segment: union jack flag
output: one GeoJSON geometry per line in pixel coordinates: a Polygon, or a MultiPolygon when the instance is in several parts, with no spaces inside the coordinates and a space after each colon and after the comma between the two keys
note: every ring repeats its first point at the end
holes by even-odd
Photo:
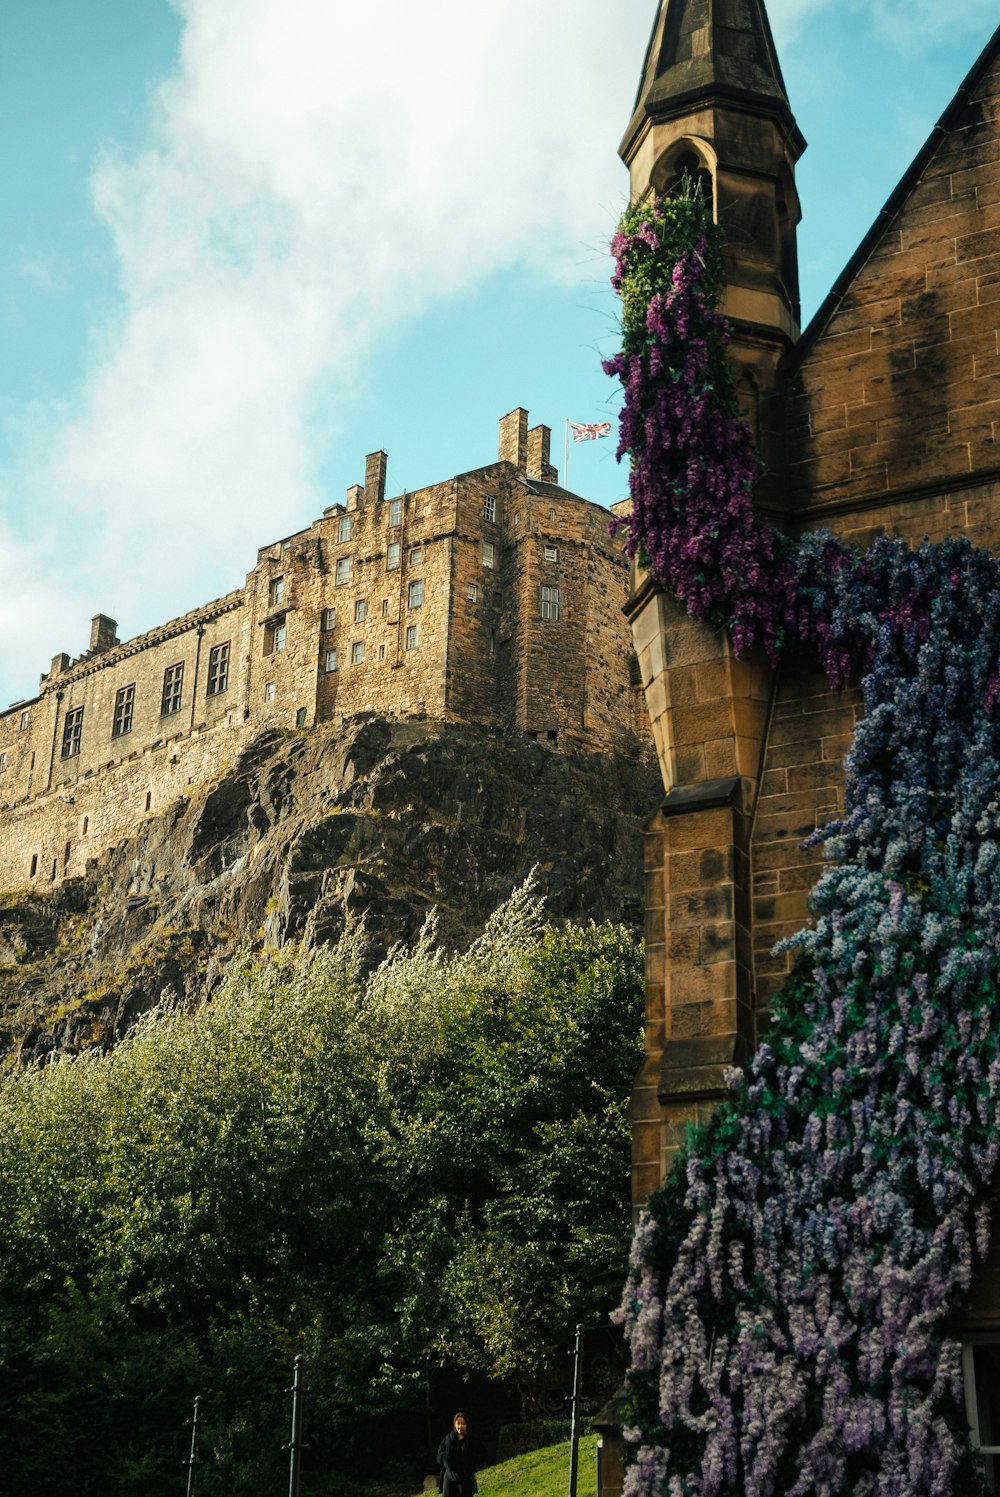
{"type": "Polygon", "coordinates": [[[608,436],[611,430],[611,422],[593,423],[578,423],[570,421],[570,428],[574,442],[580,442],[588,440],[596,440],[608,436]]]}

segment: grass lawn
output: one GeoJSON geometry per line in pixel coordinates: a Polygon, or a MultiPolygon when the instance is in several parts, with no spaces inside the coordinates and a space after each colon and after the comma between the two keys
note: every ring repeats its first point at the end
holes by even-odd
{"type": "MultiPolygon", "coordinates": [[[[524,1453],[504,1462],[481,1470],[478,1477],[480,1497],[567,1497],[571,1445],[567,1441],[524,1453]]],[[[579,1456],[577,1489],[578,1497],[596,1497],[596,1471],[597,1435],[583,1436],[578,1442],[579,1456]]]]}

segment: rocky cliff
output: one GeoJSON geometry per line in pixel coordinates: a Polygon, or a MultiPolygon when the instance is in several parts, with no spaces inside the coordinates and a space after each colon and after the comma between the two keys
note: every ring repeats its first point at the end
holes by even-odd
{"type": "Polygon", "coordinates": [[[300,733],[265,733],[211,784],[138,825],[131,837],[88,866],[86,875],[42,893],[7,894],[0,906],[0,1053],[27,1061],[116,1039],[169,989],[189,1004],[206,997],[226,960],[243,941],[258,948],[334,941],[347,929],[360,933],[369,963],[378,962],[392,943],[413,937],[432,907],[439,911],[441,939],[450,944],[467,940],[534,865],[551,915],[572,919],[616,919],[640,926],[642,905],[641,819],[655,804],[661,787],[656,767],[637,758],[556,754],[535,743],[465,726],[368,718],[300,733]]]}

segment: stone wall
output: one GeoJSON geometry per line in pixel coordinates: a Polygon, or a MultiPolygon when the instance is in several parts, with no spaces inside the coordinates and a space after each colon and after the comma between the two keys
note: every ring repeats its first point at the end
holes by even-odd
{"type": "MultiPolygon", "coordinates": [[[[809,921],[809,893],[823,869],[823,851],[801,842],[843,809],[843,761],[863,706],[859,686],[835,695],[817,670],[789,660],[774,674],[764,662],[746,662],[749,678],[736,674],[723,636],[680,617],[674,604],[637,575],[629,608],[667,798],[646,827],[647,1055],[632,1098],[634,1198],[640,1205],[670,1167],[689,1120],[706,1118],[725,1093],[725,1072],[765,1035],[773,996],[790,969],[793,955],[773,948],[809,921]]],[[[826,525],[862,547],[884,532],[917,544],[959,534],[996,552],[1000,547],[1000,68],[995,61],[982,67],[970,90],[959,97],[792,358],[783,400],[787,476],[782,486],[772,477],[765,500],[788,528],[826,525]]]]}
{"type": "Polygon", "coordinates": [[[414,492],[386,496],[386,454],[369,454],[364,479],[306,529],[262,548],[243,588],[133,640],[118,643],[114,619],[96,616],[89,650],[76,661],[57,655],[36,696],[0,715],[0,886],[63,878],[134,830],[138,820],[234,760],[251,737],[268,728],[301,729],[363,713],[475,722],[567,747],[610,753],[648,733],[633,677],[631,645],[622,612],[629,584],[622,549],[607,536],[608,512],[558,487],[549,460],[549,429],[529,426],[521,409],[502,419],[498,462],[414,492]]]}

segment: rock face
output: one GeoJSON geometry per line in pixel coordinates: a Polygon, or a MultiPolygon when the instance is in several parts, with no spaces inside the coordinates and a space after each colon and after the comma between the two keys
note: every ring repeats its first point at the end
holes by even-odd
{"type": "Polygon", "coordinates": [[[130,837],[48,895],[7,895],[0,906],[0,1052],[31,1062],[51,1052],[111,1043],[170,989],[187,1004],[207,997],[227,959],[243,941],[256,948],[331,943],[347,930],[358,931],[373,966],[395,942],[414,937],[432,907],[438,910],[440,938],[456,945],[478,932],[488,915],[536,865],[549,912],[560,919],[617,919],[640,927],[642,906],[641,820],[661,793],[657,766],[639,758],[556,754],[533,742],[467,726],[370,717],[301,733],[265,732],[212,783],[142,823],[130,837]]]}

